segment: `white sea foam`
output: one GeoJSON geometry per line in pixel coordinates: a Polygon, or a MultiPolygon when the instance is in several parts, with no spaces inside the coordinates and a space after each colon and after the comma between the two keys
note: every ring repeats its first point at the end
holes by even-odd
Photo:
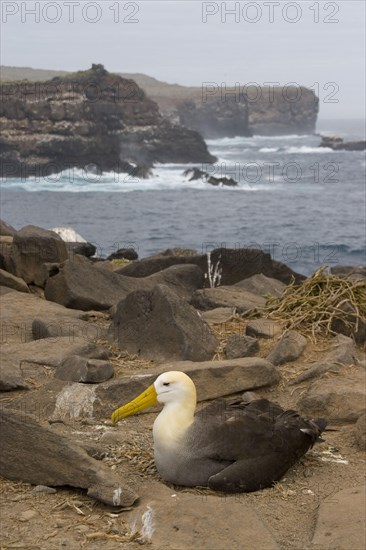
{"type": "Polygon", "coordinates": [[[271,153],[278,152],[279,149],[275,147],[264,147],[258,150],[260,151],[258,152],[263,153],[271,153]]]}
{"type": "Polygon", "coordinates": [[[287,147],[284,152],[288,153],[289,154],[303,154],[320,153],[324,154],[325,153],[331,153],[335,152],[330,148],[324,147],[312,147],[303,145],[298,147],[295,146],[291,147],[287,147]]]}

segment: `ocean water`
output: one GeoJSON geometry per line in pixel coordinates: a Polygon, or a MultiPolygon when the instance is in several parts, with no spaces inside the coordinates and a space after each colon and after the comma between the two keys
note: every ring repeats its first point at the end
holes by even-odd
{"type": "MultiPolygon", "coordinates": [[[[240,182],[238,188],[214,187],[201,179],[190,182],[183,174],[188,165],[156,165],[149,180],[140,180],[129,175],[108,173],[99,176],[87,171],[72,170],[42,178],[1,179],[1,218],[18,228],[30,223],[47,228],[64,226],[72,227],[88,241],[96,244],[99,256],[105,256],[121,247],[132,247],[143,257],[171,247],[193,248],[202,253],[220,246],[238,249],[251,247],[270,252],[273,258],[289,265],[296,271],[309,275],[321,265],[364,265],[366,253],[365,243],[366,223],[365,152],[336,152],[319,146],[319,135],[274,137],[256,136],[249,138],[237,137],[207,141],[208,148],[218,159],[214,165],[202,165],[198,167],[217,177],[232,177],[240,182]]],[[[358,121],[326,121],[319,123],[319,132],[331,134],[337,133],[346,139],[362,139],[364,126],[358,121]]]]}

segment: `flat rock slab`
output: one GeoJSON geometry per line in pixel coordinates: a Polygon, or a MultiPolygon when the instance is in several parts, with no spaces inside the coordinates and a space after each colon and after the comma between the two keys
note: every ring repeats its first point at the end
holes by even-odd
{"type": "Polygon", "coordinates": [[[24,280],[0,268],[0,285],[10,288],[17,291],[21,292],[30,293],[28,286],[24,280]]]}
{"type": "Polygon", "coordinates": [[[355,368],[352,373],[346,376],[342,375],[316,381],[312,384],[298,403],[298,407],[301,412],[311,418],[322,417],[327,419],[328,423],[355,422],[365,412],[366,404],[365,374],[364,370],[355,368]]]}
{"type": "Polygon", "coordinates": [[[281,296],[283,292],[286,287],[286,285],[280,281],[266,276],[262,273],[251,276],[235,284],[235,286],[252,293],[259,295],[263,297],[267,297],[268,295],[277,296],[277,297],[281,296]]]}
{"type": "Polygon", "coordinates": [[[236,286],[222,286],[214,288],[201,289],[195,291],[192,297],[191,304],[198,309],[203,310],[208,310],[220,307],[227,307],[234,308],[239,313],[245,313],[252,309],[265,307],[266,300],[263,297],[241,289],[241,288],[235,285],[236,286]]]}
{"type": "Polygon", "coordinates": [[[131,506],[139,496],[135,492],[128,488],[126,481],[114,473],[103,463],[89,456],[85,450],[77,445],[75,441],[53,431],[46,425],[37,421],[35,417],[27,415],[22,411],[9,410],[2,409],[0,417],[0,429],[2,450],[0,454],[0,475],[8,479],[17,480],[37,485],[58,486],[66,485],[88,489],[88,494],[96,499],[113,506],[131,506]]]}
{"type": "MultiPolygon", "coordinates": [[[[95,339],[106,338],[106,330],[96,323],[87,322],[81,319],[75,319],[67,315],[47,315],[41,319],[37,318],[34,319],[31,327],[33,339],[36,340],[46,338],[51,338],[56,339],[60,337],[67,337],[71,340],[77,337],[81,337],[88,341],[92,341],[95,339]]],[[[69,311],[65,308],[64,312],[69,311]]]]}
{"type": "Polygon", "coordinates": [[[275,365],[281,365],[287,362],[295,360],[299,358],[305,349],[307,342],[306,338],[298,332],[291,330],[293,331],[286,332],[282,337],[276,344],[274,348],[268,356],[267,359],[275,365]]]}
{"type": "Polygon", "coordinates": [[[32,332],[32,324],[35,319],[41,319],[46,323],[54,323],[59,327],[65,327],[82,318],[86,312],[75,310],[68,310],[58,304],[49,302],[34,295],[17,292],[12,292],[2,296],[0,301],[1,309],[1,317],[0,321],[1,331],[1,343],[4,344],[31,342],[34,338],[32,332]]]}
{"type": "Polygon", "coordinates": [[[365,498],[366,492],[366,486],[360,486],[358,487],[348,488],[330,496],[321,503],[319,510],[317,522],[312,544],[315,550],[363,550],[366,546],[366,535],[365,528],[366,506],[365,498]]]}
{"type": "Polygon", "coordinates": [[[246,504],[244,498],[238,499],[237,496],[223,497],[212,495],[197,495],[188,493],[176,492],[162,484],[155,482],[143,486],[140,490],[140,499],[138,505],[134,510],[126,512],[125,516],[130,525],[132,531],[139,531],[145,541],[150,542],[161,550],[190,550],[197,548],[204,550],[221,550],[226,547],[235,550],[242,550],[247,547],[245,541],[250,541],[248,548],[266,550],[275,550],[279,548],[271,533],[250,506],[246,504]]]}
{"type": "Polygon", "coordinates": [[[37,418],[41,418],[45,420],[58,420],[99,417],[107,420],[116,407],[128,402],[142,392],[155,381],[158,375],[169,370],[180,370],[187,373],[196,384],[198,401],[217,398],[244,391],[272,385],[278,383],[281,378],[280,371],[266,360],[258,358],[243,358],[233,360],[213,361],[199,363],[187,361],[166,363],[146,374],[119,377],[100,384],[90,384],[71,382],[55,379],[38,390],[28,392],[14,402],[13,408],[31,414],[37,414],[37,418]]]}
{"type": "Polygon", "coordinates": [[[235,314],[235,308],[227,307],[219,307],[214,309],[200,312],[201,317],[210,325],[217,324],[221,324],[225,323],[230,322],[235,314]]]}
{"type": "Polygon", "coordinates": [[[270,339],[274,338],[278,336],[282,333],[282,328],[279,323],[270,319],[263,318],[259,318],[249,322],[246,328],[246,335],[259,338],[270,339]]]}
{"type": "Polygon", "coordinates": [[[19,345],[14,344],[3,346],[0,352],[0,388],[2,383],[9,383],[9,376],[13,376],[16,384],[13,388],[10,387],[2,389],[7,391],[18,388],[21,380],[24,385],[22,370],[25,364],[29,363],[53,367],[58,367],[65,359],[71,355],[80,355],[86,357],[98,359],[106,359],[108,354],[105,349],[83,338],[78,337],[73,339],[66,337],[50,338],[38,340],[19,345]]]}
{"type": "Polygon", "coordinates": [[[160,373],[173,370],[183,371],[191,377],[196,386],[198,402],[221,397],[235,393],[272,385],[280,382],[281,374],[277,368],[264,359],[251,357],[231,360],[200,362],[182,361],[165,363],[149,374],[121,377],[99,385],[96,389],[95,396],[94,411],[98,416],[102,414],[107,415],[107,403],[110,403],[110,411],[135,397],[153,383],[160,373]]]}

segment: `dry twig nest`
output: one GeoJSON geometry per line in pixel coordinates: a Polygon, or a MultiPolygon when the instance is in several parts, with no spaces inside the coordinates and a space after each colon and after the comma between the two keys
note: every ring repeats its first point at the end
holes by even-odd
{"type": "Polygon", "coordinates": [[[286,288],[281,297],[270,298],[267,303],[265,312],[268,317],[277,320],[283,321],[287,330],[298,330],[311,337],[314,342],[318,336],[325,336],[337,334],[333,329],[334,322],[341,320],[348,329],[354,332],[358,331],[360,321],[366,322],[366,279],[354,280],[327,274],[326,267],[321,267],[314,274],[299,285],[295,285],[294,279],[286,288]]]}

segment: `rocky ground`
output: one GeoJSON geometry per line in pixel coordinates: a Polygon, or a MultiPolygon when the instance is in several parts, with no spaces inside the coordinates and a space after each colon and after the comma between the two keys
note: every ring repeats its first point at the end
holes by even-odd
{"type": "MultiPolygon", "coordinates": [[[[0,381],[1,421],[0,489],[1,549],[19,548],[52,550],[61,548],[130,549],[145,545],[153,549],[258,549],[357,550],[365,547],[365,353],[365,326],[361,317],[356,328],[350,309],[339,316],[350,324],[332,323],[339,332],[313,334],[301,326],[289,328],[287,319],[269,317],[267,302],[269,293],[284,305],[292,272],[264,255],[241,254],[234,263],[232,254],[213,255],[212,269],[193,251],[171,251],[158,257],[130,262],[123,268],[118,260],[98,262],[73,254],[57,234],[29,226],[18,232],[2,223],[0,260],[1,320],[2,335],[0,381]],[[185,370],[196,383],[200,408],[209,400],[250,391],[309,416],[329,419],[323,442],[317,443],[274,487],[248,494],[220,494],[204,488],[174,487],[161,481],[153,463],[151,429],[157,411],[130,417],[115,426],[109,420],[111,412],[147,387],[160,372],[172,370],[185,370]],[[221,261],[221,285],[211,289],[208,281],[214,279],[217,259],[221,261]]],[[[366,290],[363,270],[338,270],[338,276],[327,276],[328,288],[343,276],[355,295],[366,290]]],[[[310,283],[296,274],[300,287],[310,283]]],[[[220,275],[216,269],[216,284],[220,275]]]]}

